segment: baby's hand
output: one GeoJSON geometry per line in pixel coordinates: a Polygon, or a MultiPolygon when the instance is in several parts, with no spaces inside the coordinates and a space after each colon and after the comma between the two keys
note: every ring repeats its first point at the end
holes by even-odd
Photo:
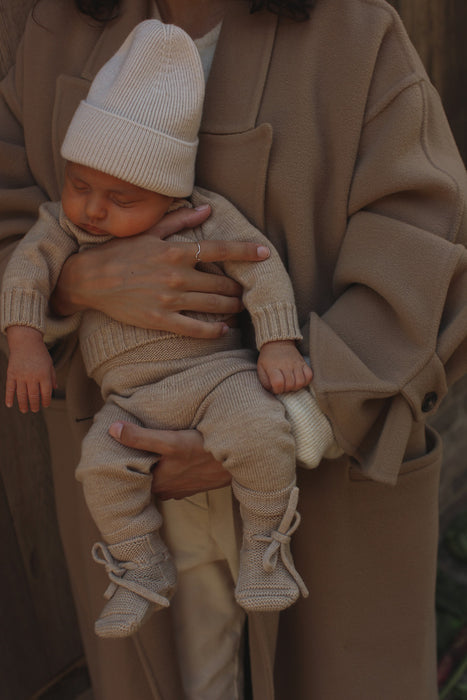
{"type": "Polygon", "coordinates": [[[52,391],[56,386],[56,375],[50,355],[43,341],[42,334],[36,329],[24,326],[12,326],[7,328],[7,336],[10,352],[7,373],[5,402],[7,407],[13,407],[15,393],[21,413],[27,413],[30,407],[32,412],[38,412],[41,406],[46,407],[50,405],[52,391]]]}
{"type": "Polygon", "coordinates": [[[291,341],[277,341],[264,344],[261,348],[257,364],[258,376],[263,387],[275,394],[291,391],[295,391],[306,386],[311,382],[313,375],[312,371],[296,347],[295,342],[291,341]]]}

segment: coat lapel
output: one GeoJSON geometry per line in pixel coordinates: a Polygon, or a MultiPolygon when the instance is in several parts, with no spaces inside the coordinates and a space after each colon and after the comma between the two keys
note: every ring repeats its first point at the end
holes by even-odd
{"type": "Polygon", "coordinates": [[[105,25],[103,31],[82,71],[81,77],[87,80],[92,81],[98,71],[124,41],[133,27],[150,16],[149,11],[151,0],[123,0],[119,17],[105,25]]]}
{"type": "MultiPolygon", "coordinates": [[[[233,4],[224,21],[210,78],[207,86],[202,131],[213,133],[226,133],[246,130],[254,127],[263,91],[271,54],[277,23],[277,17],[271,13],[261,12],[250,15],[246,0],[239,0],[233,4]],[[222,79],[225,74],[229,75],[229,81],[222,79]]],[[[120,16],[105,26],[99,39],[82,72],[81,77],[91,82],[97,72],[123,42],[133,27],[150,16],[156,16],[153,2],[149,0],[123,0],[120,16]]]]}
{"type": "Polygon", "coordinates": [[[253,15],[249,13],[248,3],[243,0],[234,3],[224,20],[207,86],[201,131],[214,134],[242,132],[255,127],[268,69],[277,25],[277,17],[271,13],[260,12],[253,15]]]}
{"type": "Polygon", "coordinates": [[[58,187],[54,198],[58,198],[63,181],[64,169],[64,162],[60,154],[60,147],[74,112],[80,101],[86,97],[91,82],[98,71],[123,42],[132,28],[141,21],[147,18],[151,0],[123,0],[119,17],[105,25],[96,43],[79,76],[63,74],[58,76],[52,122],[52,131],[54,162],[58,187]]]}
{"type": "Polygon", "coordinates": [[[264,211],[267,174],[272,138],[272,127],[265,123],[258,123],[258,115],[265,86],[277,25],[277,16],[264,12],[251,15],[246,0],[238,0],[226,16],[224,20],[206,90],[197,161],[197,183],[225,196],[259,228],[263,230],[265,224],[264,211]]]}

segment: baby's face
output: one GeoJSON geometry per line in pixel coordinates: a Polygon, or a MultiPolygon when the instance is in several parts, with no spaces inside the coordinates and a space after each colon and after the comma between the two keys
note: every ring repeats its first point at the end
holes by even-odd
{"type": "Polygon", "coordinates": [[[65,213],[73,223],[91,234],[100,235],[111,235],[120,238],[134,236],[147,230],[156,224],[168,210],[173,198],[141,188],[112,176],[76,163],[68,162],[66,166],[64,187],[62,193],[62,205],[65,213]]]}

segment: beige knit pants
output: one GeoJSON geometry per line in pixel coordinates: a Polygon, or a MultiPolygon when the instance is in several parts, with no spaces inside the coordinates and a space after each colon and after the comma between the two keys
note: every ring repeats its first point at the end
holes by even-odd
{"type": "Polygon", "coordinates": [[[198,429],[203,435],[206,448],[230,471],[237,482],[246,488],[264,494],[280,492],[289,487],[295,477],[294,442],[281,403],[262,387],[257,377],[254,355],[249,350],[234,350],[217,353],[208,357],[185,358],[180,360],[116,365],[103,375],[101,387],[105,401],[83,443],[81,460],[77,470],[77,477],[83,484],[86,500],[95,521],[107,543],[114,544],[149,532],[159,527],[160,519],[151,496],[151,469],[154,464],[154,455],[130,449],[119,444],[108,435],[108,428],[113,421],[125,420],[158,429],[198,429]]]}

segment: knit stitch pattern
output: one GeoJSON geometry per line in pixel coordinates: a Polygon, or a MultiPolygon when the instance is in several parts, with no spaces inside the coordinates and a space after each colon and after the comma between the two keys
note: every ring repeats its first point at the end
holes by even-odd
{"type": "Polygon", "coordinates": [[[154,611],[168,606],[176,584],[176,568],[170,555],[158,532],[154,532],[148,535],[119,543],[108,547],[101,543],[94,545],[93,552],[94,560],[105,565],[111,582],[104,595],[109,601],[104,607],[95,625],[95,631],[98,636],[115,638],[128,636],[135,633],[154,611]]]}

